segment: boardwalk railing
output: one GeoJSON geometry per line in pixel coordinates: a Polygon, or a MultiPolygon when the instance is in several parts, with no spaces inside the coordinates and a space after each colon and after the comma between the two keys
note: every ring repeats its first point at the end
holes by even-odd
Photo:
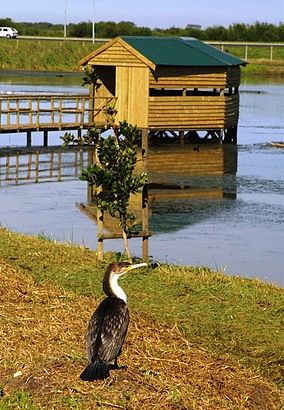
{"type": "Polygon", "coordinates": [[[0,133],[18,131],[60,130],[69,129],[87,128],[94,122],[94,118],[107,107],[113,98],[103,98],[105,97],[96,98],[96,110],[93,110],[93,99],[86,94],[54,95],[0,95],[0,133]]]}

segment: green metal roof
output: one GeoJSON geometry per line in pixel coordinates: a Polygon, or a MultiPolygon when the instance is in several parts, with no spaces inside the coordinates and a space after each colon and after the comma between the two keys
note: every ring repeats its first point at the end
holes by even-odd
{"type": "Polygon", "coordinates": [[[197,39],[189,37],[164,37],[150,36],[146,37],[140,36],[122,36],[121,38],[132,47],[145,57],[156,65],[171,66],[230,66],[245,65],[246,62],[230,54],[224,52],[197,39]]]}

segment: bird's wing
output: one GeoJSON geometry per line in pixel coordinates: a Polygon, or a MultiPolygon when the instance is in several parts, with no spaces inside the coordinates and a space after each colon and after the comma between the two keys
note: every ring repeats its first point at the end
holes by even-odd
{"type": "Polygon", "coordinates": [[[129,315],[128,308],[125,302],[118,298],[109,298],[109,303],[106,305],[104,317],[101,329],[101,345],[98,352],[100,359],[108,362],[112,360],[117,357],[120,353],[126,334],[129,322],[129,315]]]}
{"type": "Polygon", "coordinates": [[[98,358],[98,351],[100,347],[101,341],[100,335],[102,327],[105,308],[106,300],[108,299],[104,299],[100,304],[95,311],[92,316],[89,323],[86,341],[87,343],[87,352],[88,358],[90,362],[97,358],[98,358]]]}

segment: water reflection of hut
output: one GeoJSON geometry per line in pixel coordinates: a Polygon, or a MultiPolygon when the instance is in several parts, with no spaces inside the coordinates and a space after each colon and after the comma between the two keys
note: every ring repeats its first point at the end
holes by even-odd
{"type": "Polygon", "coordinates": [[[237,126],[239,111],[239,100],[240,66],[247,64],[243,60],[221,51],[194,38],[166,37],[118,37],[102,46],[81,60],[80,66],[95,66],[101,85],[97,90],[92,89],[91,93],[94,98],[94,122],[97,127],[105,127],[106,119],[102,108],[112,99],[116,102],[117,115],[116,122],[125,120],[149,131],[150,137],[156,139],[160,137],[165,139],[171,138],[196,142],[202,138],[235,143],[237,138],[237,126]]]}
{"type": "MultiPolygon", "coordinates": [[[[148,198],[149,206],[149,215],[185,212],[191,211],[192,201],[201,200],[221,200],[225,198],[236,198],[237,147],[233,144],[201,145],[197,151],[194,145],[188,144],[182,146],[178,144],[171,146],[150,146],[147,167],[149,178],[148,198]]],[[[81,205],[80,209],[96,220],[95,193],[94,187],[89,187],[89,198],[87,204],[81,205]]],[[[138,224],[141,224],[142,219],[141,204],[142,200],[141,195],[131,196],[130,209],[136,216],[138,224]]],[[[104,220],[104,229],[109,232],[118,233],[119,229],[117,221],[106,214],[104,220]]],[[[141,170],[141,153],[137,163],[137,172],[141,170]]]]}

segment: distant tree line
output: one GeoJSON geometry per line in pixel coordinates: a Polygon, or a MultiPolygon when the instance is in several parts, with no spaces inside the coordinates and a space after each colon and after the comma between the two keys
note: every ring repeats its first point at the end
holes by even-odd
{"type": "MultiPolygon", "coordinates": [[[[193,27],[189,24],[185,28],[173,27],[162,29],[158,28],[138,27],[133,22],[123,21],[117,23],[112,21],[102,22],[95,23],[95,29],[96,37],[101,38],[112,38],[123,35],[150,36],[170,36],[193,37],[207,41],[213,40],[218,41],[242,41],[265,42],[284,42],[284,23],[280,23],[276,25],[261,22],[257,22],[253,24],[236,23],[231,25],[227,28],[220,26],[214,26],[204,29],[200,29],[193,27]]],[[[63,36],[63,24],[55,24],[44,22],[33,23],[25,22],[15,22],[8,18],[2,18],[0,21],[0,26],[11,26],[16,28],[21,35],[54,36],[63,36]]],[[[92,21],[87,21],[76,24],[70,23],[67,27],[67,37],[92,37],[92,21]]]]}

